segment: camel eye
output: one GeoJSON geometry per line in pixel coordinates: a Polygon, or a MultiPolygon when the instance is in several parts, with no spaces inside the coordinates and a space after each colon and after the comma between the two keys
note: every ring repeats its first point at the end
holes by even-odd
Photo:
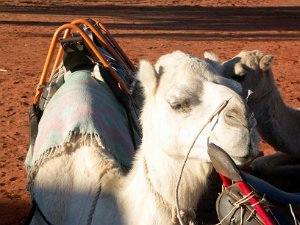
{"type": "Polygon", "coordinates": [[[190,86],[186,86],[178,88],[177,86],[172,87],[166,94],[165,96],[166,102],[172,110],[173,112],[180,113],[184,113],[188,112],[192,110],[192,105],[198,104],[199,100],[198,101],[199,95],[202,93],[198,93],[201,91],[194,91],[195,87],[192,85],[188,85],[190,86]]]}
{"type": "Polygon", "coordinates": [[[175,111],[180,112],[185,112],[189,111],[190,107],[190,102],[189,100],[185,100],[183,101],[179,101],[169,102],[170,107],[175,111]]]}
{"type": "Polygon", "coordinates": [[[178,110],[182,108],[184,106],[180,103],[174,103],[176,104],[172,104],[170,105],[173,110],[178,110]]]}
{"type": "Polygon", "coordinates": [[[245,79],[246,75],[246,73],[241,73],[243,74],[238,74],[233,77],[233,79],[239,82],[243,81],[245,79]]]}

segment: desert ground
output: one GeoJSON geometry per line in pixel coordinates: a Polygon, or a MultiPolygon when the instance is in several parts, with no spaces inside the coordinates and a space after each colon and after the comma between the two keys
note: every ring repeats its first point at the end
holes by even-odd
{"type": "MultiPolygon", "coordinates": [[[[258,49],[275,56],[273,70],[278,87],[286,103],[295,107],[300,107],[300,0],[294,0],[241,0],[237,1],[233,0],[141,0],[86,1],[32,0],[0,0],[0,124],[0,225],[15,225],[24,223],[30,207],[30,198],[26,188],[26,171],[24,165],[24,160],[29,146],[29,134],[28,109],[33,100],[36,86],[40,77],[52,36],[56,29],[61,25],[78,18],[94,18],[104,23],[122,48],[136,66],[141,59],[147,59],[154,63],[159,56],[177,50],[181,50],[202,57],[204,51],[212,51],[218,54],[222,61],[229,59],[242,50],[251,50],[258,49]]],[[[261,150],[266,154],[272,153],[274,149],[261,140],[261,150]]]]}

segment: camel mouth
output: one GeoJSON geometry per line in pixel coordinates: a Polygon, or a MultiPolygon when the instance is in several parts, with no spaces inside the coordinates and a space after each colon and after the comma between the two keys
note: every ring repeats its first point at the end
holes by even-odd
{"type": "Polygon", "coordinates": [[[249,163],[252,161],[253,157],[252,154],[250,157],[250,155],[248,156],[239,157],[237,156],[231,156],[231,157],[233,160],[237,165],[238,166],[242,168],[246,167],[244,168],[248,167],[249,163]]]}
{"type": "Polygon", "coordinates": [[[247,150],[247,153],[249,153],[242,156],[238,156],[232,155],[230,156],[239,167],[244,168],[248,167],[249,165],[257,155],[258,154],[257,149],[256,147],[251,144],[250,144],[247,150]]]}
{"type": "Polygon", "coordinates": [[[221,151],[226,152],[226,153],[231,160],[241,169],[248,169],[254,158],[257,157],[257,153],[252,148],[250,144],[248,148],[249,149],[239,149],[243,152],[247,153],[248,154],[241,155],[237,155],[231,154],[233,153],[229,151],[224,148],[220,147],[221,146],[214,144],[212,141],[208,146],[208,148],[210,148],[210,144],[218,146],[218,147],[221,151]]]}

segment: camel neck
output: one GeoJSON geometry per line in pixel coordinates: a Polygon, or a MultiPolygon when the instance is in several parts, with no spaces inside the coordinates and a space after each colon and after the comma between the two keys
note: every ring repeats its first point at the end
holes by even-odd
{"type": "Polygon", "coordinates": [[[294,152],[298,152],[297,147],[298,149],[299,131],[300,126],[299,121],[299,116],[297,116],[296,110],[291,108],[286,105],[278,90],[276,86],[272,90],[261,96],[263,97],[257,98],[257,97],[248,99],[248,104],[251,109],[254,113],[257,121],[257,129],[262,138],[266,141],[273,147],[278,150],[283,151],[287,153],[294,154],[294,152]]]}
{"type": "MultiPolygon", "coordinates": [[[[121,201],[129,207],[124,208],[124,215],[134,212],[134,222],[130,222],[127,224],[140,224],[136,222],[140,220],[141,215],[147,215],[149,218],[148,224],[170,224],[171,218],[176,218],[175,201],[175,187],[177,178],[176,173],[172,173],[172,171],[178,171],[176,164],[174,167],[174,159],[167,159],[161,160],[162,156],[159,151],[155,154],[155,158],[147,158],[144,151],[137,152],[135,161],[132,169],[124,181],[121,193],[121,201]],[[128,199],[137,199],[134,201],[128,201],[128,199]],[[146,165],[144,160],[144,159],[146,159],[146,165]],[[137,214],[136,212],[141,212],[137,214]]],[[[184,211],[187,219],[191,220],[193,217],[193,207],[196,208],[200,194],[200,190],[205,190],[205,183],[201,186],[202,183],[192,184],[190,183],[186,184],[188,191],[185,186],[180,186],[180,209],[184,211]],[[191,191],[190,185],[197,188],[201,185],[200,189],[191,191]]],[[[205,173],[202,177],[207,177],[205,173]]],[[[175,224],[180,224],[175,221],[175,224]]]]}
{"type": "MultiPolygon", "coordinates": [[[[143,160],[144,172],[148,188],[150,192],[154,195],[156,203],[159,205],[159,208],[163,208],[164,211],[170,213],[171,217],[172,224],[179,224],[178,218],[178,214],[176,210],[176,206],[175,205],[170,203],[157,191],[155,189],[152,184],[152,182],[149,176],[149,172],[146,159],[144,158],[143,160]]],[[[181,209],[180,211],[180,215],[183,221],[188,222],[189,224],[194,220],[196,216],[195,212],[193,208],[189,208],[187,209],[181,209]]]]}
{"type": "Polygon", "coordinates": [[[275,87],[271,87],[270,89],[261,94],[258,94],[254,93],[250,94],[250,95],[248,99],[248,104],[251,104],[251,102],[263,101],[261,100],[266,99],[270,97],[276,90],[275,91],[275,87]]]}
{"type": "Polygon", "coordinates": [[[262,111],[262,108],[264,108],[268,105],[268,111],[272,108],[271,105],[278,107],[284,107],[285,105],[284,101],[279,92],[276,84],[274,78],[272,71],[271,70],[267,73],[262,75],[265,77],[265,80],[260,83],[263,83],[256,88],[257,90],[261,90],[261,93],[257,93],[257,91],[255,91],[249,96],[248,100],[248,104],[255,114],[256,112],[254,111],[258,110],[262,111]]]}
{"type": "Polygon", "coordinates": [[[286,106],[277,88],[274,83],[274,87],[273,85],[266,91],[262,94],[259,94],[253,93],[249,96],[248,100],[248,104],[253,112],[255,113],[256,117],[259,115],[263,115],[263,114],[272,112],[273,115],[278,114],[280,111],[276,109],[281,108],[285,108],[286,106]]]}
{"type": "Polygon", "coordinates": [[[262,79],[252,91],[254,91],[250,95],[248,99],[248,104],[251,105],[259,104],[260,102],[264,102],[275,97],[278,100],[282,101],[282,99],[279,93],[276,85],[274,79],[273,74],[271,70],[268,71],[262,74],[262,79]]]}

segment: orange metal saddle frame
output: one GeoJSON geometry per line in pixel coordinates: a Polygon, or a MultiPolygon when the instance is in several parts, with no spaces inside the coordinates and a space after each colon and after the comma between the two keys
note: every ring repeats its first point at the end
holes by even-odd
{"type": "MultiPolygon", "coordinates": [[[[59,27],[56,31],[53,36],[43,69],[34,99],[34,104],[37,105],[39,104],[40,98],[44,88],[49,71],[50,64],[52,61],[56,47],[62,35],[63,39],[70,37],[72,31],[79,33],[93,52],[98,59],[109,72],[116,81],[121,89],[129,95],[129,89],[114,69],[113,69],[108,61],[102,53],[100,52],[95,44],[86,33],[79,25],[84,25],[88,27],[93,33],[102,43],[108,51],[117,61],[121,63],[130,75],[132,75],[136,69],[132,63],[121,48],[117,43],[109,32],[106,28],[101,22],[93,20],[96,24],[97,28],[102,32],[100,32],[86,19],[77,19],[68,24],[65,24],[59,27]],[[114,47],[112,47],[110,43],[112,43],[114,47]]],[[[60,46],[52,69],[50,75],[50,79],[53,74],[58,67],[62,60],[63,52],[62,46],[60,46]]]]}

